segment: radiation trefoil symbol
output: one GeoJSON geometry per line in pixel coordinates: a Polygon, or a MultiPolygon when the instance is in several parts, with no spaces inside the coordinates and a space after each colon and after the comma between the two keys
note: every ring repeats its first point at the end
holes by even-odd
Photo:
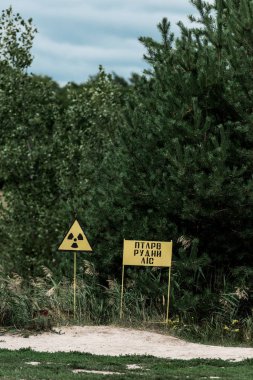
{"type": "Polygon", "coordinates": [[[78,221],[76,220],[75,220],[65,237],[60,245],[58,249],[64,251],[92,251],[92,249],[78,221]]]}
{"type": "Polygon", "coordinates": [[[83,236],[80,232],[77,237],[74,237],[73,233],[70,233],[68,237],[68,240],[72,240],[74,241],[71,246],[73,248],[78,248],[78,246],[77,241],[79,240],[83,240],[83,236]]]}

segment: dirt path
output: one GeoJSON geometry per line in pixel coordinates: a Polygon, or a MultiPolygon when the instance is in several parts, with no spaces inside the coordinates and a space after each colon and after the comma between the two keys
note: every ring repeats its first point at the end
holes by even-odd
{"type": "Polygon", "coordinates": [[[22,348],[30,348],[36,351],[46,351],[50,352],[63,351],[67,352],[72,351],[86,352],[99,355],[110,355],[114,356],[123,355],[151,355],[162,358],[183,359],[203,358],[214,359],[234,360],[239,361],[248,358],[253,358],[253,348],[211,346],[191,343],[186,342],[177,338],[157,333],[125,328],[119,328],[108,326],[73,326],[54,329],[59,333],[52,332],[26,338],[15,335],[8,334],[0,336],[0,348],[5,348],[15,350],[22,348]]]}

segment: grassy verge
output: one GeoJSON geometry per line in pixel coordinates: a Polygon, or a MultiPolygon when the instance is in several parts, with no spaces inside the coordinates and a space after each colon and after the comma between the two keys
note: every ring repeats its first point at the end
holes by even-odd
{"type": "Polygon", "coordinates": [[[232,363],[219,360],[192,360],[188,361],[159,359],[149,356],[125,356],[119,357],[103,356],[99,356],[74,352],[70,353],[40,353],[29,350],[10,351],[8,350],[0,350],[0,378],[4,380],[37,379],[51,380],[58,379],[64,380],[79,379],[105,379],[113,377],[119,379],[132,379],[140,377],[147,379],[215,379],[230,379],[251,380],[253,377],[253,360],[247,360],[243,362],[232,363]],[[99,372],[96,373],[91,371],[104,371],[105,375],[99,372]],[[81,370],[77,373],[74,373],[75,370],[81,370]]]}
{"type": "Polygon", "coordinates": [[[123,319],[119,319],[121,300],[121,284],[115,280],[108,280],[106,286],[100,284],[96,270],[92,263],[82,259],[82,264],[83,274],[78,276],[77,280],[76,303],[76,315],[74,320],[73,309],[73,286],[72,279],[64,278],[58,279],[47,267],[42,267],[42,276],[27,279],[15,274],[8,275],[0,268],[0,328],[13,328],[21,330],[25,334],[49,330],[54,326],[70,324],[83,325],[115,325],[125,327],[143,328],[180,337],[187,340],[209,344],[252,346],[253,338],[253,310],[248,310],[250,306],[249,295],[243,290],[237,288],[237,293],[219,293],[212,295],[216,300],[213,304],[208,297],[202,300],[202,295],[194,307],[192,300],[193,295],[188,294],[187,298],[177,298],[172,291],[170,316],[169,323],[165,325],[156,322],[164,321],[166,316],[166,298],[160,290],[160,280],[159,273],[150,273],[143,271],[141,277],[145,277],[144,283],[148,283],[151,275],[153,285],[158,293],[146,294],[148,290],[126,283],[123,306],[123,319]],[[239,310],[244,306],[243,313],[239,310]]]}

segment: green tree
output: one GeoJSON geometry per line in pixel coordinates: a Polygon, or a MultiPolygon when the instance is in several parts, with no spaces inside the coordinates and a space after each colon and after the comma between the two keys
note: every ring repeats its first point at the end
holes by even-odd
{"type": "MultiPolygon", "coordinates": [[[[216,291],[221,289],[223,283],[216,281],[220,274],[229,273],[232,268],[243,265],[251,265],[252,227],[252,144],[252,92],[251,88],[252,44],[252,3],[248,1],[216,1],[212,4],[197,0],[192,2],[199,10],[199,18],[191,17],[192,21],[199,23],[199,27],[188,28],[179,22],[181,34],[176,40],[170,32],[170,26],[165,18],[158,26],[162,37],[162,42],[155,42],[150,38],[140,38],[147,49],[146,59],[150,64],[146,94],[142,83],[137,87],[134,96],[138,99],[129,104],[127,116],[129,129],[125,129],[130,152],[127,162],[136,166],[136,181],[130,180],[126,187],[136,194],[143,194],[140,204],[135,196],[135,208],[142,226],[146,217],[150,224],[147,236],[155,236],[158,232],[162,239],[169,235],[175,241],[181,236],[186,236],[190,240],[198,239],[199,245],[196,260],[206,253],[209,258],[203,266],[209,263],[208,268],[203,274],[203,280],[197,291],[203,294],[203,286],[208,282],[216,291]],[[164,230],[158,225],[163,220],[164,230]]],[[[190,278],[194,275],[186,270],[185,281],[180,285],[185,289],[191,283],[190,278]]],[[[181,260],[174,249],[176,264],[182,269],[181,260]]],[[[240,279],[235,279],[236,283],[240,283],[240,279]]]]}
{"type": "Polygon", "coordinates": [[[51,260],[51,241],[47,239],[47,234],[51,234],[50,227],[47,233],[49,216],[57,191],[54,185],[54,174],[52,162],[54,158],[52,137],[54,125],[58,117],[57,100],[57,85],[51,80],[30,75],[26,72],[33,59],[30,51],[36,30],[32,25],[32,20],[25,21],[19,14],[14,14],[10,8],[2,12],[1,18],[0,41],[1,65],[0,88],[0,120],[1,124],[0,139],[0,178],[3,184],[3,191],[7,206],[1,212],[1,237],[0,246],[8,267],[19,271],[34,270],[34,266],[48,261],[49,256],[51,260]]]}
{"type": "MultiPolygon", "coordinates": [[[[115,199],[113,198],[115,193],[109,194],[112,185],[119,186],[115,180],[117,174],[109,164],[115,160],[120,151],[117,137],[120,126],[122,94],[122,86],[108,76],[101,67],[98,75],[77,89],[71,85],[67,87],[68,105],[65,110],[63,118],[64,122],[56,131],[54,138],[59,153],[56,166],[57,184],[60,193],[59,200],[58,225],[63,234],[75,217],[79,218],[95,252],[91,257],[97,264],[97,269],[104,268],[106,263],[109,273],[115,252],[119,253],[119,248],[115,242],[116,238],[118,243],[118,235],[114,236],[114,230],[116,229],[118,217],[116,208],[112,209],[115,199]]],[[[118,208],[118,213],[122,212],[118,208]]]]}
{"type": "MultiPolygon", "coordinates": [[[[251,265],[252,227],[252,144],[251,73],[252,57],[251,44],[252,38],[251,31],[253,23],[251,1],[225,1],[217,0],[213,4],[198,0],[192,2],[199,11],[199,17],[190,19],[200,25],[188,28],[180,22],[181,35],[176,40],[171,32],[169,22],[165,18],[158,26],[162,38],[160,43],[150,38],[140,38],[147,49],[146,59],[150,66],[143,77],[137,78],[125,95],[122,111],[124,117],[116,135],[116,150],[110,152],[104,172],[109,174],[100,178],[99,187],[103,186],[105,203],[98,203],[97,208],[99,213],[112,221],[111,227],[107,224],[106,233],[114,244],[111,250],[105,250],[105,233],[101,232],[103,239],[101,246],[102,258],[108,265],[105,270],[112,268],[115,274],[120,264],[122,238],[167,240],[171,238],[175,241],[174,249],[176,269],[175,278],[180,274],[177,291],[182,296],[188,290],[192,309],[208,303],[210,295],[207,291],[205,303],[201,297],[204,287],[217,293],[223,289],[222,277],[231,274],[232,269],[244,265],[251,265]],[[194,247],[180,246],[180,241],[194,242],[194,247]],[[191,248],[193,260],[187,260],[187,253],[191,248]],[[188,267],[182,266],[182,260],[186,260],[188,267]],[[109,198],[111,202],[106,213],[109,198]],[[182,254],[182,249],[186,251],[186,256],[182,254]]],[[[234,280],[234,285],[240,283],[239,278],[234,280]]],[[[213,303],[209,302],[210,310],[213,303]]]]}
{"type": "MultiPolygon", "coordinates": [[[[9,50],[2,45],[2,64],[6,71],[2,77],[1,88],[0,118],[3,126],[0,137],[1,150],[0,171],[8,206],[1,218],[1,249],[9,255],[15,251],[15,262],[34,270],[35,263],[53,266],[56,259],[58,271],[65,271],[67,257],[57,253],[57,243],[75,216],[79,218],[94,250],[90,257],[103,282],[111,276],[120,277],[123,239],[173,240],[175,264],[174,275],[174,296],[176,308],[181,314],[193,310],[201,310],[207,315],[213,304],[218,302],[217,294],[222,290],[222,276],[240,271],[239,266],[251,266],[253,185],[252,168],[252,55],[253,6],[251,1],[219,0],[212,2],[192,0],[200,15],[191,19],[195,24],[189,28],[179,22],[180,34],[177,39],[171,34],[168,20],[164,18],[158,26],[161,36],[158,42],[148,37],[140,38],[147,50],[145,58],[150,68],[142,75],[133,75],[129,84],[116,77],[107,76],[103,69],[86,83],[78,86],[72,83],[61,89],[50,79],[30,76],[25,73],[31,58],[29,51],[33,37],[33,29],[20,19],[15,20],[27,31],[27,42],[23,40],[21,49],[9,50]]],[[[149,289],[151,297],[161,297],[163,276],[159,274],[154,293],[149,289]]],[[[148,273],[143,271],[140,282],[143,289],[148,288],[148,273]]],[[[139,281],[133,270],[130,275],[134,281],[139,281]]],[[[230,286],[241,285],[238,278],[230,286]]],[[[2,20],[13,16],[9,11],[2,20]]]]}

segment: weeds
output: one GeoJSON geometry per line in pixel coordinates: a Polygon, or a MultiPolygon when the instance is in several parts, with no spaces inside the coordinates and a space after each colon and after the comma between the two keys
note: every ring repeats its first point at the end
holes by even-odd
{"type": "MultiPolygon", "coordinates": [[[[202,319],[200,316],[202,303],[207,301],[210,296],[215,300],[215,295],[208,290],[203,290],[202,297],[198,296],[193,299],[191,291],[182,289],[180,293],[178,288],[174,286],[173,305],[171,312],[171,317],[167,325],[155,324],[165,320],[166,308],[166,298],[159,289],[161,273],[147,273],[154,282],[155,294],[148,289],[137,286],[134,274],[126,280],[123,309],[123,320],[119,320],[121,285],[114,279],[108,279],[106,286],[99,284],[99,278],[92,263],[83,260],[81,274],[77,279],[77,291],[76,295],[77,305],[76,317],[74,321],[73,310],[73,282],[64,276],[60,281],[55,279],[52,271],[43,266],[41,277],[25,279],[17,274],[5,275],[2,270],[0,277],[0,325],[38,331],[51,329],[54,325],[74,323],[83,324],[116,324],[157,328],[164,329],[172,334],[177,335],[189,340],[227,344],[244,344],[251,345],[253,336],[253,317],[252,310],[248,310],[244,316],[245,302],[248,302],[249,294],[249,289],[240,287],[235,288],[233,292],[224,292],[217,295],[216,300],[212,302],[212,306],[217,305],[208,315],[202,311],[202,319]]],[[[143,281],[147,283],[146,275],[143,271],[143,281]]]]}

